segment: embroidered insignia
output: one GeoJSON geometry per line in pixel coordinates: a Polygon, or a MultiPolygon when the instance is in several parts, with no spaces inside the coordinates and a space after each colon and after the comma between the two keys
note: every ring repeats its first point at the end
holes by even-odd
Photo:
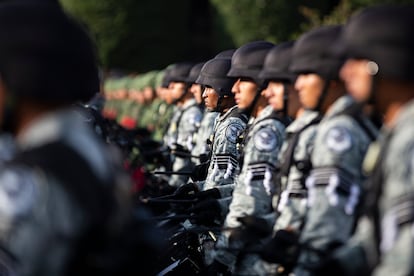
{"type": "Polygon", "coordinates": [[[260,151],[270,151],[274,150],[277,145],[277,139],[276,135],[273,131],[269,129],[263,128],[264,129],[260,129],[257,133],[256,132],[253,138],[255,147],[260,151]]]}
{"type": "Polygon", "coordinates": [[[343,152],[351,148],[352,144],[352,140],[351,135],[348,130],[342,127],[334,127],[328,131],[326,138],[326,144],[329,149],[333,151],[338,153],[343,152]]]}
{"type": "Polygon", "coordinates": [[[225,135],[227,139],[228,140],[233,143],[236,143],[238,137],[243,130],[243,126],[239,124],[231,124],[226,128],[225,135]]]}
{"type": "Polygon", "coordinates": [[[18,171],[11,170],[3,172],[0,176],[0,213],[11,218],[15,218],[27,212],[30,208],[33,202],[35,190],[35,186],[31,178],[31,176],[26,173],[18,171]]]}

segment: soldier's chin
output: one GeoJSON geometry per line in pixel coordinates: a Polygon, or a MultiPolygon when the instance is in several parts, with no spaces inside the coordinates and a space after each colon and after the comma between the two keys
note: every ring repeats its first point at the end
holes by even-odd
{"type": "Polygon", "coordinates": [[[207,111],[211,112],[215,111],[216,108],[214,107],[208,106],[206,105],[205,107],[207,111]]]}

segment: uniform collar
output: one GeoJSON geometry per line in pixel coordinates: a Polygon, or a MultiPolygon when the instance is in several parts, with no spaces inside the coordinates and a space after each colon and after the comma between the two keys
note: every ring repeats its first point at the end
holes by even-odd
{"type": "Polygon", "coordinates": [[[34,121],[25,129],[22,132],[17,138],[17,143],[19,148],[24,150],[43,145],[60,139],[65,133],[78,131],[79,128],[86,127],[85,123],[82,120],[82,116],[72,109],[66,109],[55,112],[50,112],[40,117],[34,121]]]}
{"type": "Polygon", "coordinates": [[[231,107],[228,111],[218,117],[218,121],[224,121],[232,112],[234,110],[238,107],[237,106],[236,104],[235,106],[231,107]]]}
{"type": "Polygon", "coordinates": [[[340,113],[353,104],[355,104],[355,102],[352,97],[348,95],[344,95],[344,96],[339,97],[331,106],[325,115],[324,118],[329,118],[335,116],[340,113]]]}
{"type": "Polygon", "coordinates": [[[289,133],[293,133],[301,129],[312,121],[318,116],[319,116],[319,112],[311,110],[304,110],[300,117],[299,117],[292,122],[286,129],[286,132],[289,133]]]}

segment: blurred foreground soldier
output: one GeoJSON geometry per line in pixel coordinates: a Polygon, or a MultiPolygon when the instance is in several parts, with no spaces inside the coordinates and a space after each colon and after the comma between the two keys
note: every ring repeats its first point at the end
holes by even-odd
{"type": "Polygon", "coordinates": [[[414,76],[412,68],[414,60],[414,6],[380,6],[368,8],[349,20],[340,42],[348,59],[341,70],[341,74],[351,95],[359,102],[371,104],[376,112],[384,116],[384,126],[378,142],[371,146],[364,162],[364,169],[372,174],[366,184],[365,209],[357,227],[356,234],[347,244],[335,252],[331,258],[319,269],[318,275],[414,275],[413,259],[414,185],[413,181],[414,131],[413,117],[414,113],[414,76]]]}
{"type": "Polygon", "coordinates": [[[309,31],[300,37],[294,47],[294,59],[290,68],[299,75],[294,86],[299,90],[302,103],[306,108],[321,112],[324,116],[318,127],[311,155],[311,169],[310,174],[306,181],[308,209],[303,230],[300,237],[301,250],[295,275],[312,275],[312,267],[326,258],[338,245],[346,242],[353,232],[358,212],[357,208],[361,193],[361,185],[364,178],[361,167],[364,156],[370,143],[376,137],[377,131],[373,124],[362,114],[362,110],[346,95],[344,85],[339,79],[339,69],[343,62],[342,58],[332,56],[324,46],[329,42],[337,40],[342,30],[342,26],[326,26],[309,31]]]}
{"type": "MultiPolygon", "coordinates": [[[[22,1],[0,4],[0,36],[3,41],[0,46],[0,91],[1,129],[12,133],[16,139],[17,153],[0,171],[0,263],[2,275],[130,275],[131,262],[116,268],[117,263],[126,256],[119,251],[117,257],[101,254],[104,248],[117,248],[117,243],[109,244],[106,238],[117,235],[127,213],[122,210],[128,207],[128,199],[125,195],[125,189],[130,188],[118,172],[114,158],[77,113],[69,109],[74,102],[89,100],[99,89],[98,70],[91,41],[85,32],[56,5],[22,1]]],[[[141,244],[144,251],[133,256],[135,265],[141,266],[148,273],[146,264],[151,262],[146,256],[153,256],[149,247],[141,244]]],[[[152,242],[148,235],[141,232],[140,237],[152,242]]]]}

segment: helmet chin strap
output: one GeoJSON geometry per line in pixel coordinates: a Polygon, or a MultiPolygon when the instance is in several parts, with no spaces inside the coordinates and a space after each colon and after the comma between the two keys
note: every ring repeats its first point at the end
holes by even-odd
{"type": "Polygon", "coordinates": [[[211,111],[216,112],[222,113],[220,112],[222,112],[224,108],[222,107],[222,103],[224,96],[219,96],[218,98],[216,107],[211,111]]]}
{"type": "Polygon", "coordinates": [[[313,110],[322,113],[322,107],[326,97],[328,93],[330,82],[331,81],[330,78],[326,78],[324,85],[322,89],[321,95],[319,96],[318,101],[316,107],[311,110],[313,110]]]}
{"type": "Polygon", "coordinates": [[[283,83],[283,107],[282,112],[284,116],[288,116],[288,99],[289,97],[288,92],[288,88],[286,83],[283,83]]]}
{"type": "Polygon", "coordinates": [[[265,87],[265,85],[264,83],[260,85],[258,85],[255,96],[253,99],[251,103],[248,107],[243,109],[242,111],[250,118],[257,103],[261,95],[261,93],[265,87]]]}

